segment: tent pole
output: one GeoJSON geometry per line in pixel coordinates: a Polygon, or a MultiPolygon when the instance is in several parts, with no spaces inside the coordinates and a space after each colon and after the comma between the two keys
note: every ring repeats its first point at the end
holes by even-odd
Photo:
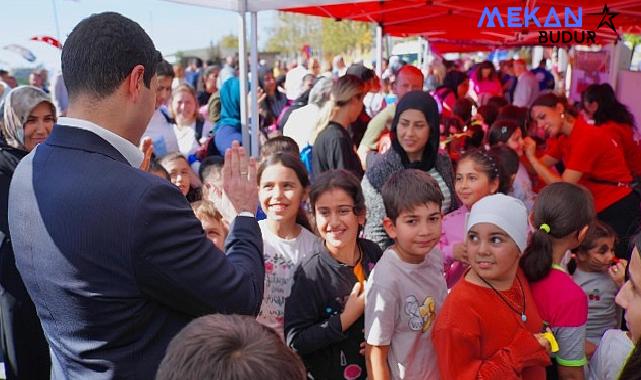
{"type": "Polygon", "coordinates": [[[250,44],[251,42],[250,49],[251,91],[251,102],[250,106],[251,112],[251,155],[257,158],[259,155],[259,120],[257,99],[258,77],[258,63],[257,40],[257,12],[255,11],[250,12],[251,19],[250,44]]]}
{"type": "Polygon", "coordinates": [[[376,26],[376,32],[375,30],[376,36],[376,74],[380,77],[382,74],[382,64],[383,54],[382,50],[383,30],[380,24],[376,26]]]}
{"type": "Polygon", "coordinates": [[[245,33],[246,35],[246,24],[245,15],[246,3],[244,2],[244,4],[239,12],[239,33],[238,37],[239,57],[239,73],[240,95],[240,109],[242,132],[242,146],[249,150],[249,145],[250,141],[249,137],[247,107],[247,65],[246,42],[245,33]]]}

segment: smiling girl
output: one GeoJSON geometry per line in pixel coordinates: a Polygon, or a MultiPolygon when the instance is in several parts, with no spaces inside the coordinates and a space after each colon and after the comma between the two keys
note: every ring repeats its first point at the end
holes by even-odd
{"type": "Polygon", "coordinates": [[[320,241],[312,232],[302,207],[309,191],[309,182],[306,170],[298,157],[285,153],[276,153],[264,159],[257,172],[260,205],[267,218],[259,222],[263,239],[265,271],[265,282],[263,300],[257,320],[261,323],[276,330],[284,338],[284,324],[285,300],[290,294],[295,270],[299,264],[320,247],[320,241]]]}
{"type": "Polygon", "coordinates": [[[457,165],[455,180],[455,186],[456,194],[464,206],[444,217],[440,245],[441,252],[443,256],[444,270],[448,287],[451,288],[461,277],[465,269],[465,218],[474,204],[483,197],[496,193],[500,185],[500,177],[499,166],[491,155],[482,150],[473,150],[462,156],[457,165]]]}
{"type": "Polygon", "coordinates": [[[526,279],[518,269],[520,256],[526,246],[528,230],[526,207],[519,200],[500,194],[482,198],[472,207],[467,226],[467,253],[471,268],[460,282],[453,288],[437,318],[433,334],[442,379],[497,379],[501,378],[534,380],[545,379],[545,367],[549,362],[548,352],[549,344],[542,334],[543,321],[539,315],[526,279]]]}
{"type": "Polygon", "coordinates": [[[316,380],[357,379],[367,379],[365,358],[361,353],[364,341],[364,284],[375,264],[382,255],[380,248],[370,241],[358,237],[365,220],[365,202],[358,179],[347,170],[333,170],[320,174],[310,191],[310,199],[318,231],[325,245],[298,268],[293,286],[285,307],[285,330],[288,344],[301,356],[310,375],[316,380]]]}

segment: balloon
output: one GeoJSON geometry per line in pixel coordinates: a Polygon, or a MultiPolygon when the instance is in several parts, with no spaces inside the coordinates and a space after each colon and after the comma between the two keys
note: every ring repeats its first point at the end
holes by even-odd
{"type": "Polygon", "coordinates": [[[38,41],[46,43],[60,49],[62,49],[62,45],[56,38],[49,36],[35,36],[30,39],[33,41],[38,41]]]}
{"type": "Polygon", "coordinates": [[[34,62],[36,60],[36,56],[29,50],[22,46],[17,44],[10,44],[3,47],[5,48],[3,49],[14,52],[20,55],[25,59],[30,62],[34,62]]]}

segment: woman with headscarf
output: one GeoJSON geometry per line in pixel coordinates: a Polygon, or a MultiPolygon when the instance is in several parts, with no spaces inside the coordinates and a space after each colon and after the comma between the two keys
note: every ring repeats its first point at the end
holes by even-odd
{"type": "Polygon", "coordinates": [[[7,209],[8,205],[9,186],[14,171],[21,159],[47,138],[56,120],[56,111],[53,104],[42,90],[31,86],[21,86],[11,91],[4,100],[2,132],[6,144],[0,145],[0,208],[1,212],[0,227],[0,284],[2,288],[0,292],[0,318],[2,334],[0,341],[4,354],[5,373],[8,379],[49,379],[50,367],[49,350],[34,305],[29,296],[15,264],[14,254],[9,234],[7,209]]]}
{"type": "Polygon", "coordinates": [[[222,155],[231,146],[233,141],[235,140],[242,144],[242,139],[240,115],[240,83],[238,77],[230,77],[223,85],[220,91],[221,112],[220,119],[215,127],[215,146],[222,155]]]}
{"type": "Polygon", "coordinates": [[[442,209],[443,215],[458,208],[459,203],[455,195],[452,164],[450,158],[445,154],[439,153],[439,143],[440,137],[438,107],[435,100],[427,93],[422,91],[414,91],[406,94],[398,104],[396,110],[391,129],[392,142],[392,149],[379,156],[375,156],[362,181],[362,185],[367,207],[367,215],[365,227],[365,237],[377,243],[383,250],[393,243],[384,230],[382,221],[385,216],[385,211],[381,194],[382,187],[392,173],[405,169],[420,169],[431,175],[438,183],[444,198],[442,209]]]}
{"type": "Polygon", "coordinates": [[[272,69],[259,70],[258,76],[260,89],[262,90],[262,94],[259,94],[259,103],[258,101],[260,120],[259,122],[261,131],[267,136],[278,130],[277,122],[280,115],[287,105],[288,101],[286,95],[278,90],[272,69]]]}

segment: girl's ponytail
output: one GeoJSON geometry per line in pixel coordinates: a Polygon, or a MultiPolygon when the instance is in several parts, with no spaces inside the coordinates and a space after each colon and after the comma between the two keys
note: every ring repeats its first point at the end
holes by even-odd
{"type": "Polygon", "coordinates": [[[540,192],[534,205],[533,210],[532,223],[535,230],[530,237],[530,241],[520,261],[520,265],[529,281],[536,282],[546,277],[551,269],[553,262],[553,244],[555,240],[564,238],[572,234],[578,234],[580,230],[591,223],[595,217],[595,213],[592,196],[586,189],[580,186],[563,182],[559,182],[548,185],[540,192]]]}
{"type": "Polygon", "coordinates": [[[523,255],[521,258],[520,263],[525,275],[530,282],[536,282],[546,277],[550,270],[553,262],[552,237],[542,229],[537,229],[531,234],[529,243],[525,250],[523,255]]]}

